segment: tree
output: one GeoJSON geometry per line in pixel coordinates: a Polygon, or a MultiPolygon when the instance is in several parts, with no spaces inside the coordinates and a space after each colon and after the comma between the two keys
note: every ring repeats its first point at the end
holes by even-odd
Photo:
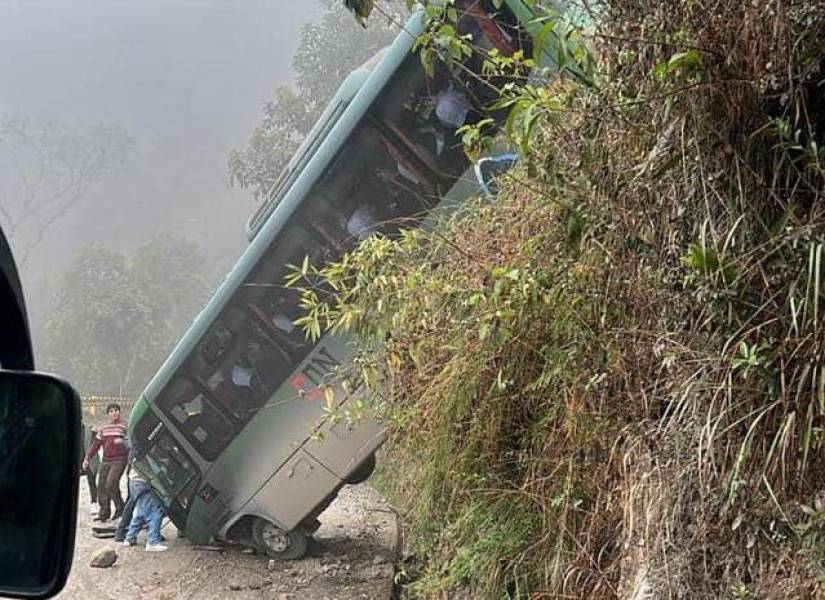
{"type": "Polygon", "coordinates": [[[337,0],[319,0],[326,9],[319,22],[305,25],[301,30],[300,43],[292,62],[295,75],[295,86],[277,86],[273,99],[263,106],[263,119],[254,129],[246,148],[234,150],[230,155],[228,167],[231,184],[251,191],[256,201],[262,201],[347,74],[365,62],[383,47],[390,43],[399,30],[396,24],[402,13],[402,7],[391,3],[385,11],[392,19],[373,19],[368,30],[361,29],[346,9],[337,0]]]}
{"type": "Polygon", "coordinates": [[[74,381],[82,393],[122,394],[134,388],[132,383],[135,366],[141,356],[153,355],[158,348],[152,348],[159,325],[159,316],[153,309],[150,299],[140,287],[129,269],[126,256],[122,253],[104,249],[97,246],[88,246],[82,249],[60,278],[53,304],[53,309],[46,322],[48,341],[46,362],[50,367],[63,373],[74,381]]]}
{"type": "Polygon", "coordinates": [[[125,160],[132,142],[121,129],[102,126],[86,130],[77,129],[56,121],[32,121],[26,117],[0,117],[0,223],[9,238],[16,242],[18,261],[24,265],[33,248],[42,240],[48,229],[63,217],[91,188],[105,179],[125,160]]]}
{"type": "Polygon", "coordinates": [[[210,288],[204,275],[206,260],[193,243],[167,235],[161,235],[146,242],[131,255],[94,246],[85,246],[60,276],[45,325],[44,363],[49,369],[61,372],[71,379],[83,393],[129,395],[138,393],[161,364],[207,297],[210,288]]]}
{"type": "Polygon", "coordinates": [[[210,292],[211,273],[205,257],[194,242],[162,232],[136,249],[130,261],[131,271],[153,306],[157,306],[162,312],[167,338],[159,340],[164,347],[171,347],[184,332],[204,303],[210,292]]]}

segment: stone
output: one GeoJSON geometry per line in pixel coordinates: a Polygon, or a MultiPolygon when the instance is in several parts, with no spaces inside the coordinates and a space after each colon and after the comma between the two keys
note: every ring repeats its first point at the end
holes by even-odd
{"type": "Polygon", "coordinates": [[[242,585],[236,582],[233,582],[229,584],[229,590],[234,591],[239,591],[243,589],[242,585]]]}
{"type": "Polygon", "coordinates": [[[386,559],[384,556],[380,555],[376,555],[372,560],[372,564],[376,566],[381,565],[386,563],[386,559]]]}
{"type": "Polygon", "coordinates": [[[109,568],[117,561],[117,553],[111,548],[101,548],[93,554],[90,564],[91,567],[102,568],[109,568]]]}

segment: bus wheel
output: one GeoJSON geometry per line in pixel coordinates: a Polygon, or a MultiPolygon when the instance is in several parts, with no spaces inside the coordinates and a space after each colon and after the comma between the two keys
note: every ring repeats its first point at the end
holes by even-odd
{"type": "Polygon", "coordinates": [[[372,474],[376,466],[376,458],[374,453],[368,456],[356,469],[345,478],[345,482],[352,485],[359,484],[367,480],[372,474]]]}
{"type": "Polygon", "coordinates": [[[256,519],[252,526],[252,536],[256,545],[270,557],[279,560],[294,560],[305,556],[308,544],[308,538],[305,532],[299,528],[287,532],[268,521],[263,519],[256,519]]]}

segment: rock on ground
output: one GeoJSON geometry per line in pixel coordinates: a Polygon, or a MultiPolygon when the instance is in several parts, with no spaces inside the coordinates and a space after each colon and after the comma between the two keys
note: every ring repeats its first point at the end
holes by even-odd
{"type": "MultiPolygon", "coordinates": [[[[94,553],[89,564],[91,567],[100,568],[107,568],[113,566],[117,559],[117,554],[112,548],[101,548],[94,553]]],[[[74,559],[77,560],[77,555],[74,559]]]]}

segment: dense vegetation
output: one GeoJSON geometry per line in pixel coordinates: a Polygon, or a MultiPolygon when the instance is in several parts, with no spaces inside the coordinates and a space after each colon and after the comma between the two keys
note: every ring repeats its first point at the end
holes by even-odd
{"type": "MultiPolygon", "coordinates": [[[[498,203],[469,206],[429,231],[413,231],[397,240],[374,238],[357,254],[324,271],[338,293],[324,305],[308,300],[310,326],[357,329],[362,337],[361,375],[380,392],[382,415],[393,428],[385,485],[410,523],[408,597],[551,598],[808,598],[825,594],[823,443],[825,376],[823,369],[823,184],[825,11],[821,2],[749,0],[604,0],[587,37],[595,67],[581,51],[565,57],[587,72],[589,85],[565,75],[544,86],[506,92],[517,113],[506,131],[526,154],[522,167],[506,178],[498,203]]],[[[472,146],[481,132],[466,132],[472,146]]]]}
{"type": "Polygon", "coordinates": [[[59,372],[72,381],[83,395],[137,396],[156,371],[207,299],[215,275],[203,254],[193,242],[170,234],[162,234],[150,238],[130,253],[109,250],[96,245],[88,245],[81,248],[54,283],[47,307],[41,338],[50,340],[48,345],[36,348],[44,369],[59,372]]]}

